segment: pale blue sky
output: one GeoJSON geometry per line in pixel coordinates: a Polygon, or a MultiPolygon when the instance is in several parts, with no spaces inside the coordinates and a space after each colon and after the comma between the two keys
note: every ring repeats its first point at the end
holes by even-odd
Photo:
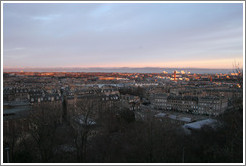
{"type": "Polygon", "coordinates": [[[3,5],[3,42],[4,46],[3,53],[3,62],[5,68],[12,67],[144,67],[148,66],[157,67],[182,67],[233,68],[232,64],[236,61],[242,64],[243,54],[243,4],[207,3],[187,4],[183,3],[179,4],[162,3],[154,4],[129,4],[125,3],[115,4],[111,3],[107,4],[87,4],[83,3],[77,4],[14,4],[12,3],[3,5]]]}

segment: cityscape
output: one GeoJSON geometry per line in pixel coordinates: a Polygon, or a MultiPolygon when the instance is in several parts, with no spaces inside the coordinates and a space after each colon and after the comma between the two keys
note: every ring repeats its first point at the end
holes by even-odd
{"type": "Polygon", "coordinates": [[[3,49],[2,96],[2,127],[3,131],[2,140],[2,164],[9,163],[65,163],[69,164],[78,163],[149,163],[244,163],[244,100],[243,35],[243,17],[244,3],[227,3],[196,3],[192,4],[152,3],[71,3],[66,4],[56,3],[52,4],[40,3],[3,3],[3,37],[4,45],[3,49]],[[198,13],[204,22],[197,18],[198,13]],[[211,10],[211,14],[204,11],[211,10]]]}

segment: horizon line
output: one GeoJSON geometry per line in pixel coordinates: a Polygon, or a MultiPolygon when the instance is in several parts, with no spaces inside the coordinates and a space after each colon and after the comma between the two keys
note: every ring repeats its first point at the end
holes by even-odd
{"type": "MultiPolygon", "coordinates": [[[[142,67],[130,67],[124,66],[126,67],[3,67],[3,71],[5,69],[73,69],[77,68],[82,69],[93,69],[97,68],[104,69],[114,69],[129,68],[129,69],[134,68],[138,69],[145,68],[157,68],[161,69],[163,68],[172,69],[176,68],[177,69],[213,69],[217,70],[222,69],[233,69],[236,67],[226,68],[217,68],[201,67],[154,67],[150,66],[142,67]]],[[[244,67],[240,67],[238,68],[242,68],[244,67]]]]}

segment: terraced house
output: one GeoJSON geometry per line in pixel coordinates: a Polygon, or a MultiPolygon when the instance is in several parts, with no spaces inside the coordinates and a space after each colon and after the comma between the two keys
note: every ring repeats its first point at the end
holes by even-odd
{"type": "Polygon", "coordinates": [[[210,96],[205,97],[185,96],[176,96],[164,94],[158,94],[153,97],[152,103],[154,108],[157,109],[164,110],[179,111],[192,113],[197,114],[212,115],[216,116],[222,113],[227,109],[228,105],[228,99],[224,97],[218,97],[214,96],[208,97],[210,96]]]}

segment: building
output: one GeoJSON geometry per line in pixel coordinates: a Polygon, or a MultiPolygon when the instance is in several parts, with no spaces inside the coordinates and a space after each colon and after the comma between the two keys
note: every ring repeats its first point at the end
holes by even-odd
{"type": "Polygon", "coordinates": [[[167,107],[166,106],[167,110],[173,110],[185,112],[192,112],[196,110],[197,110],[198,101],[198,97],[190,96],[170,96],[172,95],[168,96],[167,101],[167,105],[166,103],[167,107]]]}
{"type": "Polygon", "coordinates": [[[206,115],[211,115],[216,116],[224,112],[228,107],[228,101],[226,98],[222,97],[210,96],[205,97],[189,96],[184,96],[178,95],[178,96],[163,94],[159,94],[155,95],[152,95],[152,100],[151,98],[153,108],[162,110],[177,111],[185,112],[190,113],[206,115]]]}
{"type": "Polygon", "coordinates": [[[227,109],[228,105],[228,101],[227,99],[223,97],[207,96],[208,97],[203,97],[199,98],[198,107],[198,109],[193,111],[193,113],[203,114],[208,115],[218,115],[222,113],[227,109]]]}
{"type": "Polygon", "coordinates": [[[151,96],[151,103],[152,103],[154,108],[156,109],[160,109],[162,110],[167,108],[167,99],[168,95],[164,93],[162,94],[156,94],[151,96]]]}

